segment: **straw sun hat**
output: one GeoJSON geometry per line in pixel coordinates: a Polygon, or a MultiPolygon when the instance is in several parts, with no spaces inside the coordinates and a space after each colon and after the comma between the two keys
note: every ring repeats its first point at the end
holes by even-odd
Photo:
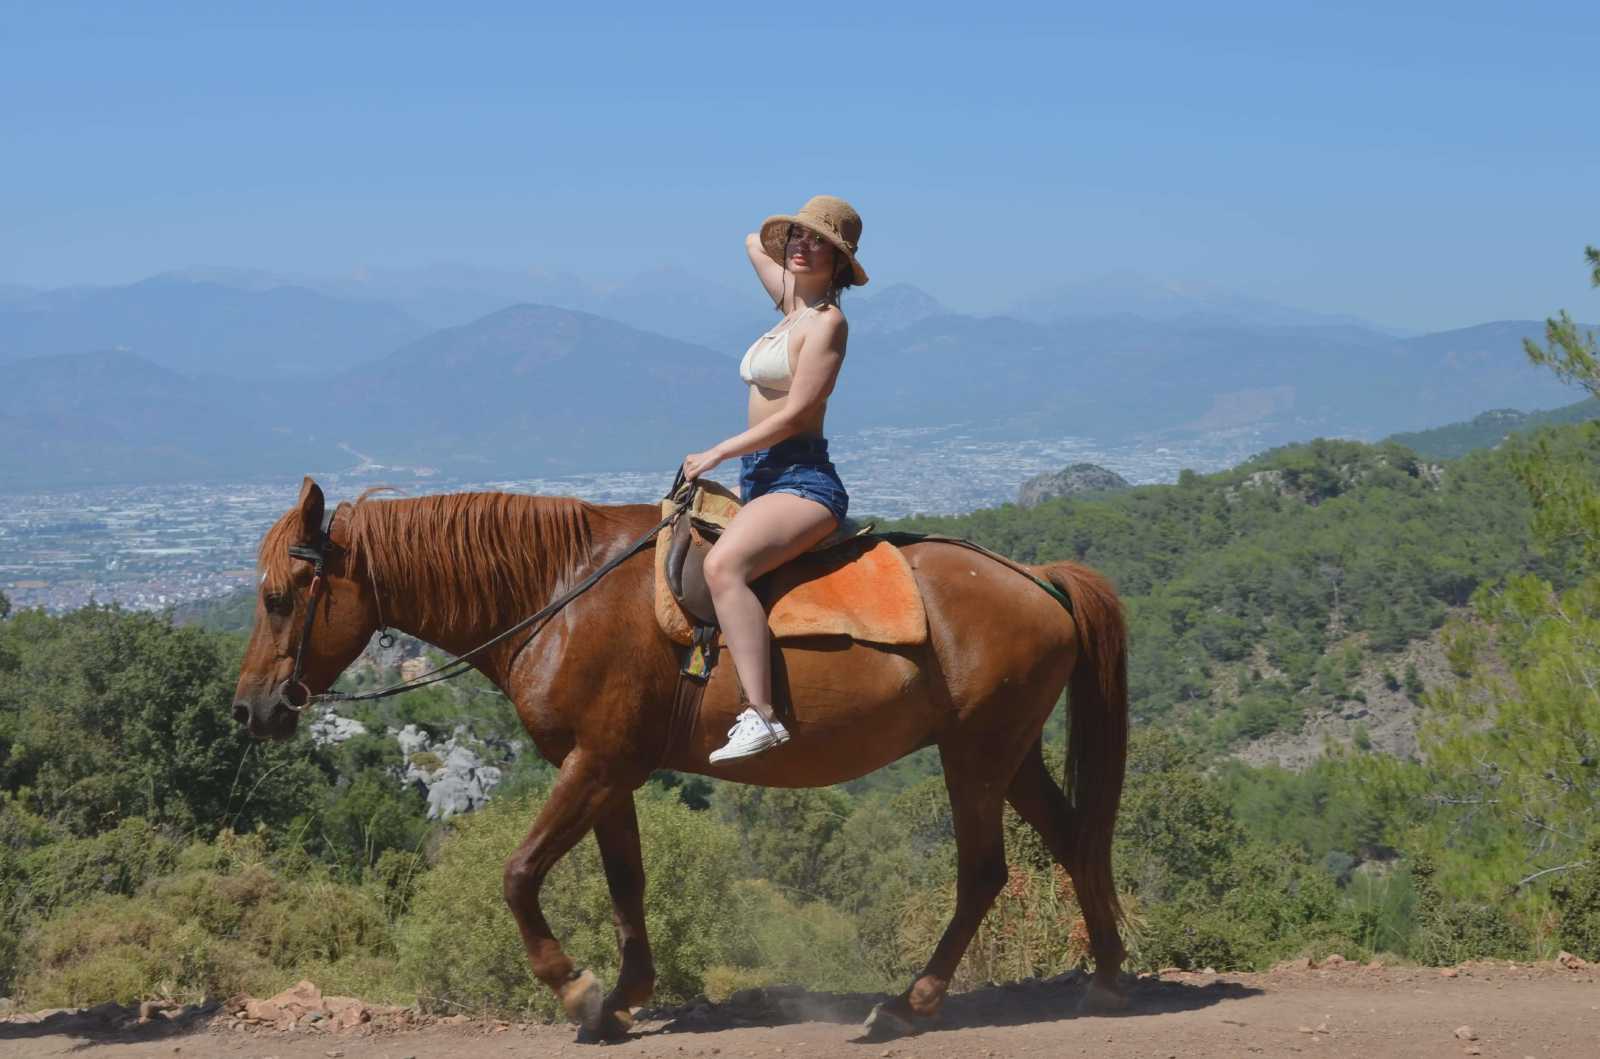
{"type": "Polygon", "coordinates": [[[766,219],[760,227],[760,240],[767,255],[783,266],[786,260],[785,251],[788,232],[790,224],[800,225],[821,235],[846,257],[851,265],[854,285],[860,286],[868,283],[868,275],[855,256],[862,228],[861,216],[847,202],[834,196],[819,195],[812,198],[794,215],[775,215],[766,219]]]}

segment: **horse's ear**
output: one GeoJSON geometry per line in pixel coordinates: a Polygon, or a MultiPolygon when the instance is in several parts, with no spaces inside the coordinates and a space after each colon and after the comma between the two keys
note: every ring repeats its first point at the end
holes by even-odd
{"type": "Polygon", "coordinates": [[[309,476],[304,476],[298,502],[302,523],[303,539],[308,541],[313,540],[320,534],[325,505],[324,495],[319,485],[309,476]]]}

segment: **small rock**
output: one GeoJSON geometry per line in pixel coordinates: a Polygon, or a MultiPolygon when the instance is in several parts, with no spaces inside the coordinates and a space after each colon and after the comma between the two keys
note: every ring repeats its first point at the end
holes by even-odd
{"type": "Polygon", "coordinates": [[[1560,951],[1555,961],[1559,967],[1571,970],[1580,970],[1589,966],[1588,961],[1576,955],[1566,951],[1560,951]]]}
{"type": "Polygon", "coordinates": [[[1311,969],[1313,965],[1312,961],[1307,957],[1303,957],[1296,959],[1283,961],[1274,966],[1273,970],[1284,971],[1302,971],[1311,969]]]}
{"type": "Polygon", "coordinates": [[[1454,1035],[1457,1039],[1467,1041],[1475,1041],[1478,1037],[1477,1033],[1468,1025],[1463,1025],[1455,1028],[1454,1035]]]}
{"type": "Polygon", "coordinates": [[[1300,1025],[1298,1028],[1298,1032],[1305,1034],[1313,1034],[1317,1031],[1312,1027],[1305,1025],[1300,1025]]]}
{"type": "Polygon", "coordinates": [[[1215,975],[1217,972],[1214,967],[1208,966],[1203,969],[1201,973],[1215,975]]]}
{"type": "Polygon", "coordinates": [[[1378,959],[1373,959],[1367,964],[1365,969],[1371,971],[1381,970],[1384,969],[1385,965],[1383,961],[1378,959]]]}
{"type": "Polygon", "coordinates": [[[1453,968],[1443,968],[1438,971],[1440,977],[1449,978],[1457,978],[1459,972],[1453,968]]]}
{"type": "Polygon", "coordinates": [[[1470,1046],[1464,1049],[1464,1054],[1471,1056],[1481,1055],[1482,1053],[1481,1048],[1474,1046],[1470,1046]]]}
{"type": "Polygon", "coordinates": [[[1330,967],[1340,967],[1344,965],[1348,962],[1342,954],[1335,953],[1326,957],[1322,962],[1323,966],[1330,967]]]}

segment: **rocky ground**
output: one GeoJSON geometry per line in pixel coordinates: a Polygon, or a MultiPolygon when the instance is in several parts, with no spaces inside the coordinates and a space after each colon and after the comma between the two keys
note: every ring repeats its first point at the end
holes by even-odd
{"type": "MultiPolygon", "coordinates": [[[[953,996],[940,1023],[915,1038],[885,1041],[863,1037],[860,1023],[878,997],[813,993],[785,988],[746,991],[727,1002],[644,1011],[629,1040],[605,1047],[605,1054],[669,1059],[812,1056],[907,1057],[1152,1057],[1349,1056],[1361,1059],[1491,1056],[1585,1059],[1600,1054],[1600,971],[1575,959],[1538,964],[1474,963],[1441,970],[1346,963],[1333,957],[1318,967],[1302,960],[1258,975],[1166,971],[1130,982],[1131,1010],[1119,1016],[1076,1016],[1073,1010],[1086,985],[1081,976],[990,987],[953,996]]],[[[289,1059],[441,1059],[448,1057],[596,1055],[594,1046],[578,1043],[571,1028],[456,1016],[439,1019],[407,1009],[370,1007],[346,998],[324,998],[307,982],[277,997],[184,1008],[102,1006],[96,1009],[14,1015],[0,1022],[0,1059],[85,1054],[97,1057],[214,1056],[289,1059]]]]}

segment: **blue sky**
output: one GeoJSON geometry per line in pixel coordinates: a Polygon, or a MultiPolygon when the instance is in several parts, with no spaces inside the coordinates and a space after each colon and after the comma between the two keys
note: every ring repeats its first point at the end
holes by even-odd
{"type": "Polygon", "coordinates": [[[532,5],[0,4],[0,281],[42,286],[121,282],[188,265],[236,265],[321,274],[445,261],[616,277],[670,262],[730,284],[747,283],[740,239],[766,214],[790,211],[816,191],[849,197],[865,216],[862,256],[878,284],[914,282],[960,309],[993,310],[1050,284],[1119,269],[1211,283],[1284,303],[1425,329],[1569,310],[1600,317],[1581,259],[1584,243],[1600,243],[1599,4],[1154,3],[1083,12],[1068,5],[729,4],[574,5],[562,14],[532,5]]]}

